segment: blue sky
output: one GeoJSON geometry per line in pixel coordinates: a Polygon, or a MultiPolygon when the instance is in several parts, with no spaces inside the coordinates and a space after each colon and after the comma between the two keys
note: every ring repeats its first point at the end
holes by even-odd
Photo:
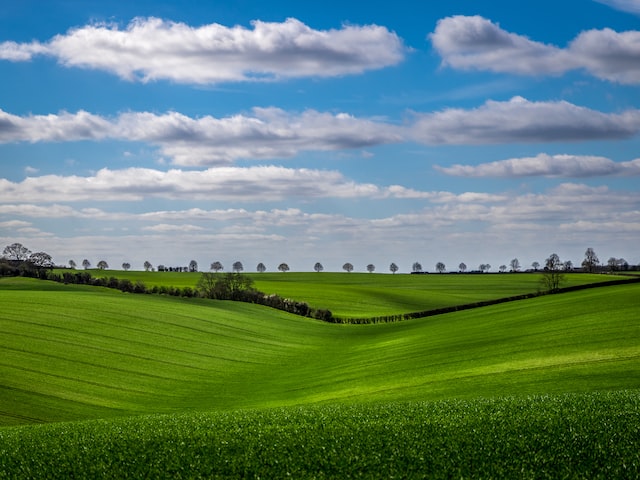
{"type": "Polygon", "coordinates": [[[488,262],[494,271],[517,257],[525,268],[555,253],[579,266],[588,247],[593,247],[603,263],[612,256],[639,265],[640,177],[640,0],[605,0],[513,2],[497,1],[405,2],[345,2],[65,1],[25,1],[2,7],[0,21],[0,244],[20,242],[33,251],[47,251],[57,263],[106,260],[113,269],[126,262],[141,270],[143,262],[180,266],[196,260],[204,271],[215,260],[228,267],[238,259],[249,272],[261,261],[272,271],[283,261],[293,270],[310,271],[317,261],[337,272],[346,261],[362,272],[370,262],[382,273],[394,261],[406,272],[416,260],[432,272],[439,261],[454,271],[462,261],[471,269],[488,262]]]}

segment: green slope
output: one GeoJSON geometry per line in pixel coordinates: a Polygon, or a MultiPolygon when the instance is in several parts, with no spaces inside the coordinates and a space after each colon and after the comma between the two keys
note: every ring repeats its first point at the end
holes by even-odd
{"type": "Polygon", "coordinates": [[[364,326],[333,325],[294,316],[255,305],[130,294],[92,287],[67,286],[24,279],[0,279],[0,423],[7,425],[41,421],[73,420],[145,413],[163,413],[190,410],[229,410],[339,401],[344,402],[416,400],[589,391],[640,387],[640,284],[616,286],[533,299],[401,323],[364,326]]]}
{"type": "MultiPolygon", "coordinates": [[[[427,275],[350,273],[324,272],[320,273],[300,272],[248,274],[255,282],[255,287],[263,292],[306,302],[314,308],[329,309],[336,317],[371,317],[421,311],[536,292],[540,289],[541,273],[497,274],[431,274],[427,275]]],[[[108,277],[125,278],[134,283],[139,281],[150,287],[155,286],[196,287],[200,273],[120,271],[108,271],[90,270],[91,274],[97,277],[108,277]]],[[[612,275],[573,273],[565,275],[564,287],[603,282],[624,278],[612,275]]]]}

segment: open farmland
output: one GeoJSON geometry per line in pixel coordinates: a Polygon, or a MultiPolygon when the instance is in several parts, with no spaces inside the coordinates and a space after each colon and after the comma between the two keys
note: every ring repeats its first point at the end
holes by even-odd
{"type": "MultiPolygon", "coordinates": [[[[262,292],[306,302],[312,307],[330,310],[336,317],[371,317],[422,311],[537,292],[540,288],[541,273],[497,274],[431,274],[427,275],[348,273],[332,273],[288,272],[278,273],[246,274],[254,280],[256,288],[262,292]]],[[[127,279],[134,283],[141,282],[150,287],[154,286],[195,287],[201,274],[197,273],[123,271],[109,270],[105,271],[91,270],[91,274],[97,277],[113,277],[127,279]]],[[[572,286],[603,282],[624,278],[612,275],[575,273],[565,275],[566,281],[562,286],[572,286]]]]}
{"type": "Polygon", "coordinates": [[[0,300],[6,307],[0,315],[3,381],[0,408],[3,424],[45,421],[70,420],[132,414],[191,410],[253,408],[339,401],[343,402],[418,400],[522,394],[539,394],[640,387],[640,330],[637,319],[640,284],[616,286],[538,298],[396,324],[361,326],[333,325],[298,317],[256,305],[148,295],[132,295],[95,287],[68,286],[25,279],[1,279],[0,300]]]}
{"type": "Polygon", "coordinates": [[[398,323],[361,326],[329,324],[250,304],[150,295],[134,295],[103,288],[61,284],[21,278],[0,278],[0,347],[2,351],[0,399],[0,476],[92,477],[117,478],[149,476],[159,478],[211,476],[270,477],[360,477],[458,474],[465,477],[516,476],[527,478],[577,475],[591,478],[634,477],[640,471],[640,327],[638,323],[640,284],[619,285],[537,298],[398,323]],[[73,423],[26,424],[64,421],[73,423]]]}

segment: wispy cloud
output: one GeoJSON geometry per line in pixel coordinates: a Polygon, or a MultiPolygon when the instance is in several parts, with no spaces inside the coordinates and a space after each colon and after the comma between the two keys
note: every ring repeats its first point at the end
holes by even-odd
{"type": "Polygon", "coordinates": [[[436,169],[448,175],[468,177],[516,177],[537,176],[578,178],[614,175],[627,176],[640,176],[640,159],[624,162],[615,162],[607,157],[562,154],[556,155],[550,155],[542,153],[534,157],[515,158],[475,165],[464,165],[458,164],[448,167],[435,166],[436,169]]]}
{"type": "MultiPolygon", "coordinates": [[[[617,32],[608,28],[600,30],[590,30],[582,32],[565,48],[534,41],[524,36],[506,31],[497,24],[480,16],[453,16],[440,20],[430,38],[434,47],[442,57],[443,64],[458,69],[471,69],[527,75],[559,75],[571,70],[584,69],[599,78],[624,84],[640,84],[640,31],[617,32]]],[[[639,2],[626,2],[626,6],[637,8],[639,2]]],[[[615,2],[620,5],[624,2],[615,2]]]]}
{"type": "Polygon", "coordinates": [[[628,12],[636,14],[640,14],[640,0],[594,0],[600,3],[607,5],[619,10],[628,12]]]}
{"type": "Polygon", "coordinates": [[[0,59],[12,61],[26,61],[37,55],[52,56],[65,66],[104,70],[130,81],[168,80],[179,83],[199,84],[256,81],[301,77],[326,77],[353,74],[397,64],[405,57],[407,50],[399,36],[383,27],[374,25],[361,26],[347,25],[339,29],[315,30],[296,19],[290,18],[280,23],[253,21],[251,29],[240,26],[227,27],[216,23],[197,27],[155,18],[136,18],[123,30],[116,25],[98,24],[84,26],[56,36],[46,43],[21,44],[11,41],[0,43],[0,59]]]}

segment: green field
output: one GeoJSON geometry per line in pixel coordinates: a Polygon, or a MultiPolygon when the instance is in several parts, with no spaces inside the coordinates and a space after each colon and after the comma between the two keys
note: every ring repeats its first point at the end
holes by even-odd
{"type": "MultiPolygon", "coordinates": [[[[371,317],[421,311],[536,292],[540,289],[541,273],[497,274],[441,274],[418,275],[400,274],[334,273],[329,272],[315,273],[288,272],[278,273],[247,274],[254,280],[256,288],[265,293],[307,302],[311,307],[330,310],[336,317],[371,317]]],[[[117,271],[89,270],[95,277],[107,277],[126,278],[134,283],[139,281],[150,287],[155,286],[196,287],[200,273],[117,271]]],[[[562,286],[572,286],[603,282],[624,278],[612,275],[575,273],[566,275],[562,286]]]]}
{"type": "MultiPolygon", "coordinates": [[[[0,283],[0,425],[0,479],[25,469],[60,477],[89,476],[92,468],[114,478],[137,477],[162,468],[167,478],[184,470],[203,468],[220,475],[284,477],[288,468],[300,476],[345,477],[345,472],[360,472],[369,479],[384,471],[403,477],[422,462],[435,472],[458,472],[463,476],[501,476],[521,470],[523,477],[534,478],[535,464],[577,469],[557,455],[589,459],[581,476],[593,478],[602,466],[629,478],[640,469],[639,393],[640,389],[640,283],[565,293],[403,322],[362,326],[329,324],[250,304],[150,295],[134,295],[104,288],[70,285],[20,278],[1,278],[0,283]],[[17,427],[27,423],[92,420],[88,422],[17,427]],[[568,441],[576,451],[561,450],[568,441]]],[[[403,282],[409,299],[419,297],[417,285],[428,285],[421,295],[428,297],[440,286],[443,292],[460,287],[460,278],[471,277],[462,300],[481,288],[480,279],[523,278],[523,285],[486,284],[490,295],[504,296],[508,290],[532,287],[524,275],[472,275],[382,276],[369,282],[403,282]]],[[[363,290],[355,274],[335,274],[349,284],[326,292],[363,290]]],[[[271,285],[292,274],[274,274],[261,280],[271,285]]],[[[281,284],[294,292],[319,286],[281,284]]],[[[350,293],[336,302],[347,304],[350,293]]],[[[317,298],[327,299],[336,293],[325,293],[317,298]]]]}

